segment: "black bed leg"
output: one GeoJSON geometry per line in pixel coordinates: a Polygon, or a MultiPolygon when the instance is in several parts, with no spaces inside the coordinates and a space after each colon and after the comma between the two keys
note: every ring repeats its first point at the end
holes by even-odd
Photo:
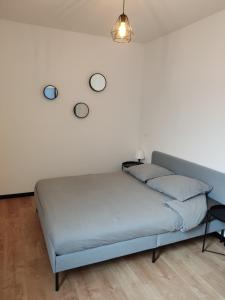
{"type": "Polygon", "coordinates": [[[221,230],[220,239],[220,243],[222,243],[224,239],[224,230],[221,230]]]}
{"type": "Polygon", "coordinates": [[[152,263],[155,263],[156,259],[156,249],[153,249],[152,256],[152,263]]]}
{"type": "Polygon", "coordinates": [[[55,273],[55,291],[58,291],[59,289],[59,273],[55,273]]]}
{"type": "Polygon", "coordinates": [[[209,218],[209,213],[207,213],[206,218],[205,231],[203,239],[202,252],[206,251],[205,250],[205,245],[207,233],[209,218]]]}

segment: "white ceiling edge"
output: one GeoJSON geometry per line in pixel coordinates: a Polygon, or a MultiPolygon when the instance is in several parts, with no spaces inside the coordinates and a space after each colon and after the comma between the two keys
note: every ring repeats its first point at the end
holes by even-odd
{"type": "MultiPolygon", "coordinates": [[[[100,36],[110,37],[110,32],[112,27],[122,10],[122,0],[33,0],[0,0],[0,18],[13,21],[40,26],[93,35],[100,36]]],[[[225,9],[225,0],[126,0],[125,12],[128,16],[135,33],[133,41],[145,43],[187,26],[222,10],[225,9]]]]}
{"type": "Polygon", "coordinates": [[[122,46],[120,47],[132,46],[132,44],[142,46],[148,43],[149,42],[140,42],[133,40],[129,43],[118,43],[113,41],[111,35],[107,36],[95,34],[86,33],[82,32],[75,31],[48,26],[39,25],[35,24],[27,23],[19,21],[15,21],[13,20],[7,19],[0,17],[0,22],[2,21],[8,23],[21,25],[34,27],[44,30],[46,29],[47,30],[59,31],[67,33],[74,34],[78,36],[85,36],[91,38],[104,39],[108,42],[112,42],[115,45],[122,46]]]}
{"type": "Polygon", "coordinates": [[[209,15],[188,25],[184,26],[181,27],[164,34],[161,35],[148,41],[144,42],[138,42],[145,45],[146,45],[157,40],[165,37],[170,35],[174,33],[174,34],[178,32],[189,28],[190,27],[194,26],[198,24],[206,21],[211,18],[216,17],[216,15],[220,16],[219,15],[224,13],[225,11],[225,9],[218,11],[215,13],[209,15]]]}
{"type": "MultiPolygon", "coordinates": [[[[22,0],[18,1],[12,0],[0,0],[0,18],[6,20],[15,22],[68,31],[95,36],[105,37],[111,39],[110,31],[117,18],[121,12],[121,0],[62,0],[26,0],[22,0]]],[[[132,42],[143,43],[147,43],[193,24],[211,16],[225,9],[225,0],[127,0],[126,11],[135,34],[132,42]]]]}

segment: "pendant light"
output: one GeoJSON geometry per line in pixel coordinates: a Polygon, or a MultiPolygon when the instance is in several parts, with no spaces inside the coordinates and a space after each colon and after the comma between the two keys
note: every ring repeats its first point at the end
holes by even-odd
{"type": "Polygon", "coordinates": [[[131,35],[133,34],[131,26],[130,26],[128,17],[124,14],[125,2],[125,0],[123,0],[123,13],[120,15],[112,29],[111,33],[112,35],[113,41],[121,43],[129,43],[131,40],[131,35]]]}

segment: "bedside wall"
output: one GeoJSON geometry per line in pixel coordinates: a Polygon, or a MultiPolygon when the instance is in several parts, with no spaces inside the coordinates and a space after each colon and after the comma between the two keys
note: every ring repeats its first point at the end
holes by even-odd
{"type": "Polygon", "coordinates": [[[151,150],[157,150],[189,160],[220,171],[225,172],[225,58],[225,11],[222,11],[187,27],[147,44],[145,50],[144,93],[142,109],[142,118],[141,133],[142,145],[150,160],[151,150]]]}
{"type": "Polygon", "coordinates": [[[0,20],[1,51],[0,60],[0,80],[1,84],[0,99],[0,141],[1,145],[0,164],[0,194],[22,193],[32,191],[37,180],[42,178],[91,173],[107,172],[121,169],[121,162],[128,159],[133,159],[139,144],[140,99],[142,91],[143,46],[139,44],[121,45],[112,42],[110,38],[98,37],[53,29],[0,20]],[[106,76],[108,84],[106,89],[101,93],[95,93],[89,88],[88,81],[90,75],[95,72],[101,72],[106,76]],[[90,114],[88,118],[83,120],[76,119],[73,114],[73,107],[77,101],[85,101],[90,106],[90,114]],[[59,90],[59,96],[56,101],[48,102],[42,95],[42,89],[47,84],[54,84],[59,90]]]}
{"type": "Polygon", "coordinates": [[[225,10],[147,44],[139,44],[119,45],[106,38],[0,20],[1,49],[0,62],[0,80],[1,84],[0,105],[0,194],[27,192],[32,191],[36,181],[41,178],[92,173],[107,172],[120,169],[122,161],[133,159],[137,149],[142,145],[149,161],[152,150],[158,150],[225,172],[224,138],[225,118],[225,37],[224,33],[225,23],[225,10]],[[88,76],[97,71],[106,75],[108,83],[107,89],[102,93],[95,93],[88,87],[88,76]],[[73,106],[78,101],[88,102],[91,112],[86,120],[76,120],[73,115],[73,106]],[[57,85],[60,95],[56,102],[49,102],[42,97],[42,88],[48,83],[57,85]]]}

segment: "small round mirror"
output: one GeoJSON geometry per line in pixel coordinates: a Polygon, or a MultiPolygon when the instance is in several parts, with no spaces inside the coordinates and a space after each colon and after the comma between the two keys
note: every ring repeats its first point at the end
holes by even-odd
{"type": "Polygon", "coordinates": [[[85,103],[80,102],[78,103],[74,106],[74,113],[77,118],[81,118],[82,119],[87,117],[89,113],[89,108],[87,104],[85,103]]]}
{"type": "Polygon", "coordinates": [[[96,73],[92,75],[89,80],[89,84],[92,90],[97,91],[95,92],[100,92],[104,90],[106,86],[106,79],[103,74],[98,73],[96,73]]]}
{"type": "Polygon", "coordinates": [[[45,87],[43,91],[43,93],[46,99],[47,98],[49,100],[53,100],[57,98],[58,94],[58,90],[55,86],[49,85],[45,87]]]}

